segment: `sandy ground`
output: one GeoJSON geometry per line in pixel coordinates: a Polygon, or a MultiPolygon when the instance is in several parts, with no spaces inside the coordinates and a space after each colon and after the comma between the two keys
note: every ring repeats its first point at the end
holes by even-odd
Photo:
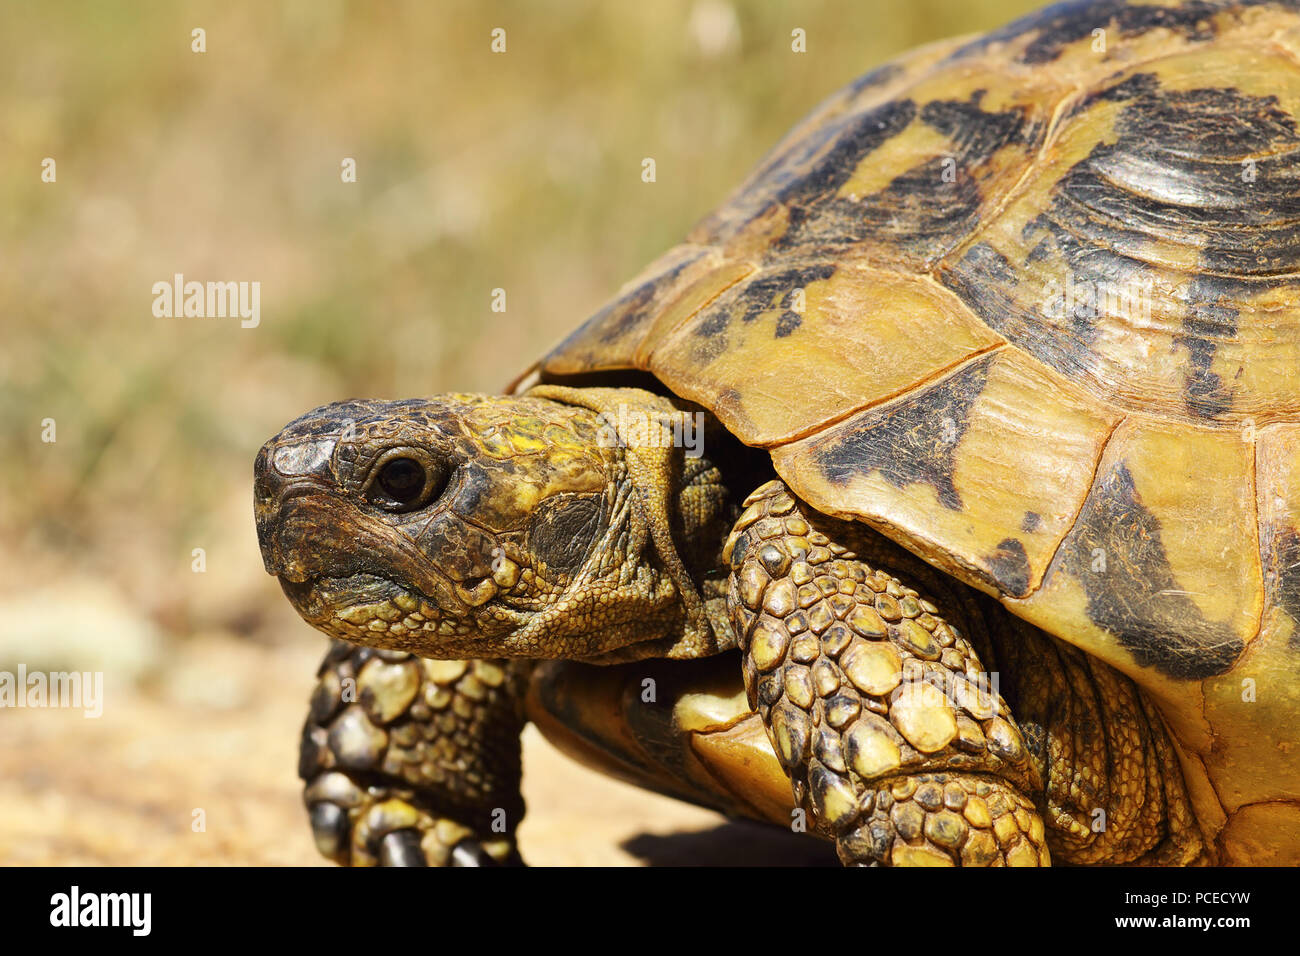
{"type": "MultiPolygon", "coordinates": [[[[0,729],[7,744],[0,751],[0,863],[11,865],[322,865],[310,839],[295,774],[297,738],[320,646],[271,647],[215,638],[194,642],[170,669],[166,679],[137,689],[105,687],[103,716],[87,719],[80,711],[19,709],[0,711],[0,729]]],[[[688,865],[828,862],[826,846],[760,826],[727,821],[719,815],[611,781],[567,760],[530,727],[525,736],[525,794],[530,810],[521,830],[521,849],[531,865],[688,865]]]]}

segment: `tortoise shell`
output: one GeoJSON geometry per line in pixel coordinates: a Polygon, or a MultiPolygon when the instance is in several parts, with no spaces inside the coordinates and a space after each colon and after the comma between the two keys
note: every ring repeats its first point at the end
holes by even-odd
{"type": "Polygon", "coordinates": [[[802,497],[825,513],[862,520],[962,581],[997,597],[1016,614],[1126,672],[1155,696],[1175,732],[1198,812],[1252,835],[1299,823],[1300,755],[1293,724],[1300,707],[1300,187],[1300,13],[1295,0],[1159,3],[1104,1],[1055,5],[985,36],[930,45],[872,72],[831,97],[788,135],[724,205],[539,362],[532,379],[563,383],[594,372],[644,370],[677,395],[705,406],[742,442],[769,450],[777,473],[802,497]]]}

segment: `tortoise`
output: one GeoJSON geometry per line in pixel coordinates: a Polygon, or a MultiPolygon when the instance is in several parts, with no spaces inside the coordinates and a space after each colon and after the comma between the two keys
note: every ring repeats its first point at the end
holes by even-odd
{"type": "Polygon", "coordinates": [[[1300,225],[1300,20],[1294,0],[1086,1],[1052,6],[987,35],[928,45],[862,77],[823,103],[773,150],[724,205],[498,396],[450,394],[420,400],[335,402],[294,420],[258,453],[254,505],[264,563],[304,619],[332,638],[303,733],[300,770],[318,848],[348,864],[457,865],[522,862],[514,837],[523,812],[519,735],[527,721],[575,759],[658,792],[830,841],[845,865],[1231,864],[1300,862],[1300,225]]]}

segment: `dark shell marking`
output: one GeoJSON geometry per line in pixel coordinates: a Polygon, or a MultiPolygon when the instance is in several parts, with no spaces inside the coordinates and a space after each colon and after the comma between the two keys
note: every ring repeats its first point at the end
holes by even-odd
{"type": "Polygon", "coordinates": [[[1114,634],[1142,666],[1151,666],[1176,679],[1202,679],[1229,671],[1243,650],[1244,642],[1227,627],[1206,620],[1190,598],[1180,591],[1162,544],[1160,522],[1143,505],[1135,492],[1134,481],[1125,463],[1119,462],[1098,480],[1078,518],[1075,530],[1058,555],[1060,566],[1082,584],[1087,594],[1087,615],[1098,626],[1114,634]]]}
{"type": "Polygon", "coordinates": [[[1300,533],[1293,529],[1284,527],[1265,532],[1263,547],[1265,562],[1265,587],[1271,604],[1290,617],[1295,628],[1289,639],[1289,646],[1300,653],[1300,533]]]}
{"type": "Polygon", "coordinates": [[[986,559],[985,564],[990,573],[990,582],[999,586],[1012,597],[1025,597],[1029,591],[1030,566],[1027,553],[1023,543],[1016,538],[1006,538],[1000,542],[994,553],[986,559]]]}
{"type": "Polygon", "coordinates": [[[1130,4],[1122,0],[1078,0],[1051,6],[982,36],[954,53],[950,59],[960,59],[986,52],[997,45],[1024,38],[1029,33],[1034,37],[1016,57],[1019,62],[1027,64],[1045,64],[1057,59],[1066,47],[1091,36],[1096,29],[1115,28],[1120,38],[1131,38],[1157,28],[1173,30],[1191,41],[1209,41],[1215,36],[1209,16],[1214,11],[1236,4],[1193,1],[1179,5],[1130,4]]]}
{"type": "Polygon", "coordinates": [[[878,410],[869,411],[854,421],[849,432],[814,451],[817,464],[831,484],[844,484],[851,476],[876,470],[896,488],[918,482],[932,487],[940,504],[957,511],[963,504],[953,482],[954,454],[965,433],[970,410],[984,388],[994,355],[978,358],[963,369],[937,383],[878,410]]]}
{"type": "Polygon", "coordinates": [[[734,316],[748,324],[767,312],[780,311],[774,336],[781,339],[788,336],[801,325],[800,315],[793,310],[795,294],[811,283],[828,279],[835,271],[835,263],[819,263],[812,265],[790,267],[755,279],[732,296],[724,296],[714,305],[704,311],[693,329],[693,335],[708,339],[724,335],[724,342],[714,348],[725,348],[725,333],[734,316]]]}

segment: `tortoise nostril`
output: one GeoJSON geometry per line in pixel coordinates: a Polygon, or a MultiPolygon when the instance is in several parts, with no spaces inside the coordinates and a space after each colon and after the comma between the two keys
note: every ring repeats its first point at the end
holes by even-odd
{"type": "Polygon", "coordinates": [[[272,470],[268,466],[269,457],[267,447],[263,446],[256,458],[254,468],[254,501],[255,517],[260,535],[264,525],[273,518],[276,507],[278,482],[272,470]]]}
{"type": "Polygon", "coordinates": [[[333,438],[298,441],[282,444],[273,439],[262,446],[254,462],[254,502],[259,524],[273,520],[286,499],[309,490],[318,490],[330,484],[329,462],[336,443],[333,438]]]}
{"type": "Polygon", "coordinates": [[[324,472],[337,442],[332,438],[296,442],[276,448],[270,460],[276,472],[287,477],[318,475],[324,472]]]}

